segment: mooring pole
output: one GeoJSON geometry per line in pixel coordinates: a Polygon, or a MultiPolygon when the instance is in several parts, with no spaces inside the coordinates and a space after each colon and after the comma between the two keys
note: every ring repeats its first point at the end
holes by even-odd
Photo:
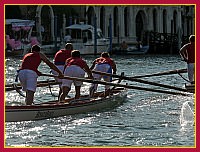
{"type": "Polygon", "coordinates": [[[95,13],[94,20],[94,55],[98,54],[97,53],[97,23],[96,25],[97,18],[95,13]]]}
{"type": "Polygon", "coordinates": [[[54,23],[55,27],[54,31],[55,35],[55,52],[57,49],[57,16],[55,16],[54,19],[54,23]]]}
{"type": "Polygon", "coordinates": [[[110,14],[109,23],[109,32],[110,46],[109,51],[112,55],[112,18],[110,14]]]}

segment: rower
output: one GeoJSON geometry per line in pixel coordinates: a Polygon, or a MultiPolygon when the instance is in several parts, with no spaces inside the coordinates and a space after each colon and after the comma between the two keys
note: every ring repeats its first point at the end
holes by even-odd
{"type": "MultiPolygon", "coordinates": [[[[66,59],[70,58],[71,57],[71,53],[73,49],[73,45],[71,43],[67,43],[65,46],[65,48],[60,50],[55,54],[54,59],[54,63],[60,71],[64,72],[64,67],[66,59]]],[[[61,88],[61,84],[63,83],[59,83],[59,90],[58,101],[60,97],[60,94],[62,93],[61,88]]],[[[62,79],[60,79],[57,77],[55,77],[56,82],[62,82],[62,79]]],[[[52,70],[52,74],[57,75],[59,74],[54,70],[52,70]]]]}
{"type": "Polygon", "coordinates": [[[39,64],[40,66],[41,61],[45,62],[49,67],[59,73],[59,77],[63,77],[63,75],[61,71],[51,62],[47,58],[44,54],[40,52],[41,49],[39,45],[33,45],[31,49],[31,52],[27,54],[23,57],[23,60],[18,74],[19,78],[22,88],[23,91],[26,91],[26,96],[25,101],[27,105],[31,105],[33,103],[34,95],[37,85],[37,79],[41,74],[42,73],[38,71],[39,64]]]}
{"type": "Polygon", "coordinates": [[[195,80],[194,82],[195,72],[195,35],[191,35],[189,38],[189,40],[190,42],[184,45],[180,50],[180,54],[182,58],[186,63],[187,61],[187,65],[188,77],[191,84],[194,84],[195,80]]]}
{"type": "MultiPolygon", "coordinates": [[[[86,72],[88,76],[88,78],[92,79],[93,78],[92,73],[87,64],[80,56],[80,51],[76,50],[73,50],[71,54],[71,56],[68,60],[67,58],[64,69],[64,75],[66,76],[73,77],[84,78],[86,72]]],[[[66,96],[69,92],[71,90],[71,86],[73,82],[74,84],[76,93],[75,95],[75,99],[79,99],[80,97],[80,91],[81,85],[84,83],[81,81],[71,80],[67,79],[63,79],[62,82],[62,92],[60,96],[60,100],[58,101],[64,101],[66,96]]]]}
{"type": "MultiPolygon", "coordinates": [[[[117,70],[116,65],[114,61],[110,56],[108,52],[103,52],[100,57],[94,60],[92,66],[89,68],[92,70],[102,72],[113,74],[117,74],[116,73],[117,70]]],[[[103,75],[105,76],[98,74],[93,74],[94,79],[99,80],[101,80],[102,77],[106,82],[110,82],[112,81],[112,77],[111,76],[107,76],[103,75]]],[[[90,88],[90,97],[93,97],[94,96],[94,92],[97,90],[98,84],[92,84],[90,88]]],[[[107,97],[105,96],[109,95],[110,91],[110,87],[109,85],[105,85],[105,91],[104,96],[107,97]]]]}

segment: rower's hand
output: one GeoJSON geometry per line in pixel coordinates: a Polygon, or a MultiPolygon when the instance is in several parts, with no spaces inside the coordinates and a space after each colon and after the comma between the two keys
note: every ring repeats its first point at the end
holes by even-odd
{"type": "Polygon", "coordinates": [[[59,78],[61,79],[65,77],[64,76],[63,74],[59,74],[58,77],[59,78]]]}
{"type": "Polygon", "coordinates": [[[94,79],[93,75],[88,75],[88,79],[94,79]]]}

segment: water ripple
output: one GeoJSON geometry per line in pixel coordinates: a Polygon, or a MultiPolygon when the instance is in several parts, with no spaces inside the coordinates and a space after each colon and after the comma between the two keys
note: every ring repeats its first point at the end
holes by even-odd
{"type": "MultiPolygon", "coordinates": [[[[128,92],[127,101],[115,108],[98,112],[93,112],[85,114],[81,114],[37,121],[13,122],[6,123],[5,126],[6,137],[5,142],[6,146],[21,147],[41,147],[46,146],[55,147],[78,146],[100,146],[104,147],[111,146],[124,146],[138,147],[157,146],[170,147],[182,146],[184,147],[189,146],[193,147],[195,144],[195,123],[185,123],[188,125],[181,125],[180,121],[181,111],[184,103],[188,101],[193,113],[195,107],[193,95],[187,97],[170,95],[130,89],[128,92]]],[[[149,55],[145,56],[112,56],[116,61],[118,69],[118,73],[125,72],[126,76],[142,75],[149,73],[155,73],[168,70],[185,68],[181,62],[177,62],[180,56],[158,55],[149,55]]],[[[147,80],[155,82],[162,83],[174,86],[183,87],[185,82],[177,75],[170,75],[168,76],[146,78],[147,80]]],[[[6,83],[14,83],[16,66],[20,64],[19,58],[8,58],[6,61],[6,83]]],[[[35,94],[35,102],[37,103],[55,99],[57,97],[52,97],[49,89],[44,87],[45,88],[37,88],[37,92],[35,94]]],[[[24,98],[20,96],[14,91],[5,93],[6,104],[13,105],[24,104],[24,98]]],[[[44,73],[49,73],[49,68],[44,64],[42,64],[39,69],[44,73]]],[[[84,94],[88,93],[89,85],[87,82],[82,88],[82,93],[84,94]]],[[[133,82],[124,81],[122,82],[145,87],[149,87],[149,86],[133,82]]],[[[88,56],[84,56],[90,66],[91,65],[91,61],[96,57],[88,56]]],[[[54,86],[51,91],[55,94],[58,94],[58,86],[54,86]]],[[[70,96],[74,96],[74,86],[70,92],[70,96]]],[[[48,78],[39,77],[39,80],[45,80],[48,78]]],[[[105,88],[101,84],[99,89],[103,90],[105,88]]],[[[184,122],[189,122],[192,118],[188,118],[188,120],[184,122]]]]}

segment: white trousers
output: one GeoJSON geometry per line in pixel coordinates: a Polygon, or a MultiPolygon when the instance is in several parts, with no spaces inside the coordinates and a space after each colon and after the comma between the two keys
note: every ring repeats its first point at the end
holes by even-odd
{"type": "MultiPolygon", "coordinates": [[[[112,74],[111,66],[108,64],[96,64],[94,68],[94,71],[98,71],[112,74]]],[[[93,74],[94,79],[97,80],[101,80],[103,77],[104,81],[108,82],[111,82],[112,80],[110,76],[106,76],[98,74],[93,74]]],[[[90,89],[94,89],[94,91],[96,91],[98,86],[98,84],[92,84],[90,88],[90,89]]],[[[105,90],[107,90],[111,87],[109,85],[105,85],[105,90]]]]}
{"type": "MultiPolygon", "coordinates": [[[[63,74],[64,70],[64,65],[56,65],[56,66],[63,74]]],[[[57,72],[52,69],[52,74],[54,75],[58,75],[58,72],[57,72]]],[[[56,77],[55,80],[58,82],[62,82],[62,79],[60,79],[56,77]]],[[[60,88],[62,84],[59,84],[59,86],[60,88]]]]}
{"type": "MultiPolygon", "coordinates": [[[[81,68],[80,67],[75,65],[72,65],[68,67],[67,66],[64,72],[64,75],[67,76],[73,77],[84,78],[85,74],[85,71],[81,68]]],[[[62,79],[62,86],[66,86],[70,88],[71,88],[72,83],[74,83],[74,86],[80,86],[84,83],[81,81],[72,80],[66,79],[62,79]]]]}
{"type": "Polygon", "coordinates": [[[26,69],[22,69],[24,70],[20,70],[18,74],[20,82],[22,86],[22,90],[25,91],[29,90],[35,92],[36,90],[37,84],[37,80],[38,76],[36,72],[32,70],[26,69]]]}

